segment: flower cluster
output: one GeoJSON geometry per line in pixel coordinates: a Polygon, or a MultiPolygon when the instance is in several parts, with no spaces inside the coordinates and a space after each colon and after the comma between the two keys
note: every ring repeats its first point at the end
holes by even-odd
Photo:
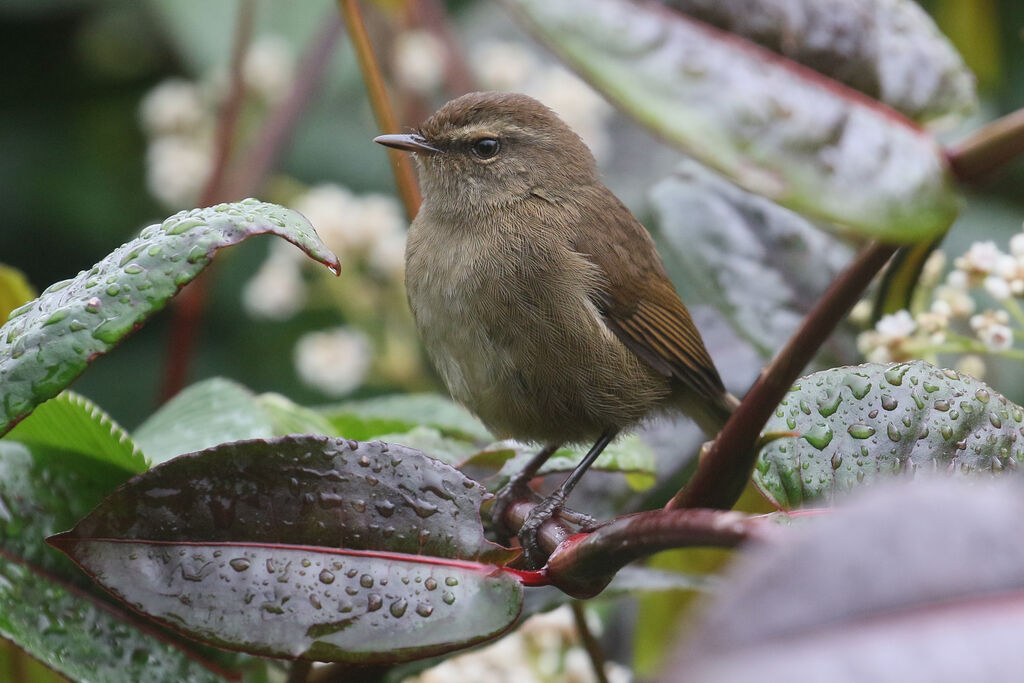
{"type": "MultiPolygon", "coordinates": [[[[919,285],[926,296],[918,298],[910,309],[883,316],[872,329],[862,332],[858,338],[858,348],[869,362],[887,362],[923,358],[933,361],[937,353],[962,353],[958,370],[982,378],[986,366],[978,354],[1014,355],[1019,351],[1013,348],[1015,332],[1024,330],[1024,310],[1017,299],[1024,297],[1024,233],[1018,233],[1009,240],[1009,254],[992,241],[975,242],[964,254],[953,261],[953,268],[940,284],[941,273],[945,265],[945,257],[941,251],[934,252],[926,263],[919,285]],[[980,310],[974,294],[983,290],[998,307],[980,310]]],[[[870,305],[862,301],[855,309],[853,317],[863,316],[870,305]]]]}
{"type": "MultiPolygon", "coordinates": [[[[149,142],[146,155],[147,185],[150,193],[168,208],[177,209],[194,206],[212,170],[216,113],[223,103],[227,78],[223,69],[213,71],[198,83],[178,78],[164,81],[147,94],[140,105],[140,122],[149,142]]],[[[291,49],[283,39],[275,36],[265,36],[255,40],[247,52],[242,68],[242,80],[245,92],[257,107],[272,104],[287,94],[293,82],[295,65],[291,49]]]]}
{"type": "MultiPolygon", "coordinates": [[[[406,679],[404,683],[446,683],[450,681],[492,681],[499,683],[593,683],[596,679],[591,661],[581,645],[570,608],[563,606],[551,612],[534,616],[526,620],[520,628],[489,646],[464,654],[453,657],[413,678],[406,679]]],[[[606,678],[613,683],[627,683],[633,679],[631,673],[627,668],[610,661],[606,666],[606,678]]],[[[593,631],[601,625],[588,619],[588,627],[593,631]]]]}

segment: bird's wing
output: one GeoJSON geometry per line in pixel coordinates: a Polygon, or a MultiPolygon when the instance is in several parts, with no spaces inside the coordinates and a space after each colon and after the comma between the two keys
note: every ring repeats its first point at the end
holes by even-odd
{"type": "Polygon", "coordinates": [[[585,199],[589,213],[595,220],[584,220],[574,231],[572,247],[599,268],[604,277],[604,284],[595,295],[595,302],[609,326],[624,344],[661,374],[676,378],[702,396],[718,403],[725,392],[721,379],[688,312],[667,275],[649,233],[611,192],[599,185],[585,199]]]}

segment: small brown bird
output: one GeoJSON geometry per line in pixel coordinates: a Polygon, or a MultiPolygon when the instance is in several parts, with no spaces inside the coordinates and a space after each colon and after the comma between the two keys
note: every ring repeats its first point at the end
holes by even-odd
{"type": "Polygon", "coordinates": [[[727,393],[688,312],[669,279],[647,231],[599,178],[594,158],[584,143],[556,114],[536,100],[518,93],[469,93],[442,106],[415,134],[379,136],[375,142],[414,153],[424,200],[407,236],[406,277],[408,301],[427,351],[454,398],[475,413],[494,433],[545,445],[499,497],[499,503],[521,493],[546,459],[563,443],[596,442],[586,457],[555,493],[535,508],[518,534],[531,565],[544,560],[535,538],[541,524],[558,511],[582,474],[616,435],[657,413],[680,410],[695,419],[708,435],[717,433],[734,408],[736,400],[727,393]]]}

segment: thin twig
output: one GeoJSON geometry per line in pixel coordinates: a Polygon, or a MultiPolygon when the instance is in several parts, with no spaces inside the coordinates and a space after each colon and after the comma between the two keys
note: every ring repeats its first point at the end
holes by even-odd
{"type": "Polygon", "coordinates": [[[780,353],[758,379],[701,460],[693,477],[666,505],[666,509],[695,508],[729,509],[736,502],[749,479],[757,454],[755,445],[762,428],[792,385],[836,326],[860,298],[868,285],[896,250],[896,246],[874,242],[866,247],[829,288],[780,353]]]}
{"type": "MultiPolygon", "coordinates": [[[[369,39],[363,19],[356,0],[338,0],[338,6],[345,20],[349,36],[358,59],[373,111],[381,132],[386,134],[399,133],[399,127],[390,104],[383,78],[369,39]]],[[[414,218],[419,208],[421,197],[411,163],[407,154],[389,148],[388,153],[392,163],[392,168],[400,196],[403,202],[409,221],[414,218]]]]}
{"type": "Polygon", "coordinates": [[[1024,154],[1024,109],[1020,109],[980,128],[965,140],[947,149],[947,157],[954,175],[962,182],[970,182],[977,181],[1000,167],[1024,154]]]}
{"type": "MultiPolygon", "coordinates": [[[[234,39],[231,57],[229,95],[219,114],[215,138],[212,170],[200,195],[199,206],[205,207],[222,201],[224,181],[244,96],[242,73],[244,59],[250,43],[253,29],[255,4],[253,0],[239,0],[234,39]]],[[[197,278],[175,299],[168,351],[160,397],[165,401],[177,394],[185,384],[189,364],[195,346],[203,310],[207,296],[208,282],[212,271],[208,269],[204,275],[197,278]]]]}
{"type": "Polygon", "coordinates": [[[228,200],[235,201],[257,193],[283,150],[321,80],[341,33],[342,21],[337,12],[330,10],[320,32],[306,51],[298,68],[295,83],[287,97],[272,111],[258,133],[250,150],[236,166],[226,190],[228,200]]]}
{"type": "Polygon", "coordinates": [[[609,683],[606,672],[606,657],[600,644],[590,629],[586,619],[584,604],[580,601],[575,600],[570,603],[576,626],[583,645],[590,659],[597,683],[609,683]]]}

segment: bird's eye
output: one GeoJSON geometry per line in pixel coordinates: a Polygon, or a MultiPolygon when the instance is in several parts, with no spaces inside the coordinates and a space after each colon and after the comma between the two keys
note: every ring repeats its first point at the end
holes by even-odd
{"type": "Polygon", "coordinates": [[[481,159],[488,159],[493,157],[500,151],[500,141],[494,138],[486,137],[475,141],[472,146],[472,151],[475,156],[481,159]]]}

